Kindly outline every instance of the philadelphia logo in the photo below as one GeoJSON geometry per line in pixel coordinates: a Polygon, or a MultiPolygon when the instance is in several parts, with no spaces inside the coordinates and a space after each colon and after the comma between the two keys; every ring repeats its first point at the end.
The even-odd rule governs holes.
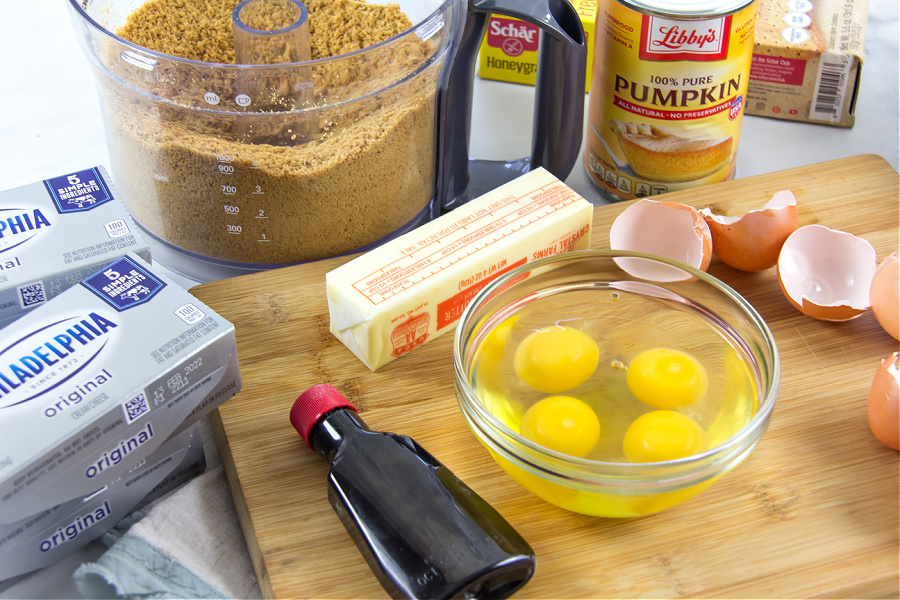
{"type": "Polygon", "coordinates": [[[36,236],[42,229],[51,227],[51,222],[39,208],[5,208],[0,211],[0,252],[5,252],[20,246],[36,236]]]}
{"type": "Polygon", "coordinates": [[[87,316],[81,317],[76,316],[57,321],[29,333],[4,348],[0,349],[0,410],[36,399],[50,392],[73,378],[90,366],[101,353],[109,340],[108,333],[118,326],[115,322],[95,312],[90,312],[87,316]],[[64,370],[53,369],[64,364],[69,366],[64,370]]]}

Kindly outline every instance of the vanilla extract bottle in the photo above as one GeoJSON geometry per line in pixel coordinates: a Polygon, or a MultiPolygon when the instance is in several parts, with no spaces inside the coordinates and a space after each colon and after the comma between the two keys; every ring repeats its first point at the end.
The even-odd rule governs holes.
{"type": "Polygon", "coordinates": [[[491,506],[410,437],[370,430],[352,405],[334,387],[322,383],[305,391],[294,403],[289,419],[302,438],[330,465],[328,481],[330,503],[385,590],[394,598],[427,599],[463,598],[470,599],[506,598],[527,583],[535,571],[536,561],[533,550],[520,534],[491,506]]]}

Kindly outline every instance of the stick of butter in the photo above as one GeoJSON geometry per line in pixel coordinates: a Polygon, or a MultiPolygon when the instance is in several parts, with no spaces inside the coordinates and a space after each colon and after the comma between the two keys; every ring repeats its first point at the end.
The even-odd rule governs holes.
{"type": "Polygon", "coordinates": [[[412,231],[386,243],[326,274],[326,288],[331,331],[372,371],[452,329],[469,301],[488,283],[505,272],[537,258],[589,247],[593,207],[590,203],[543,168],[538,168],[412,231]]]}

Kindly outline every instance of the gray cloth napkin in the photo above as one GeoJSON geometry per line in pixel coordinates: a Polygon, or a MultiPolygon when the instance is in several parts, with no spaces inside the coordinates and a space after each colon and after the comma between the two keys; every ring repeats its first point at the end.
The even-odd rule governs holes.
{"type": "Polygon", "coordinates": [[[81,565],[73,575],[79,590],[88,598],[261,598],[261,594],[239,524],[234,505],[226,480],[223,467],[219,465],[187,483],[171,494],[151,504],[132,516],[133,524],[124,520],[117,529],[108,533],[104,540],[111,548],[94,562],[81,565]]]}

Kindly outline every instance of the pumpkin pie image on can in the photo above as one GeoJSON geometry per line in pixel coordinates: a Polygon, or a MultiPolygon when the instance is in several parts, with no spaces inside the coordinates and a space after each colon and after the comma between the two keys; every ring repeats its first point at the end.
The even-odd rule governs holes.
{"type": "Polygon", "coordinates": [[[594,184],[612,201],[651,196],[726,180],[733,178],[750,68],[759,0],[707,0],[688,4],[662,0],[600,0],[596,21],[594,69],[590,93],[584,165],[594,184]]]}

